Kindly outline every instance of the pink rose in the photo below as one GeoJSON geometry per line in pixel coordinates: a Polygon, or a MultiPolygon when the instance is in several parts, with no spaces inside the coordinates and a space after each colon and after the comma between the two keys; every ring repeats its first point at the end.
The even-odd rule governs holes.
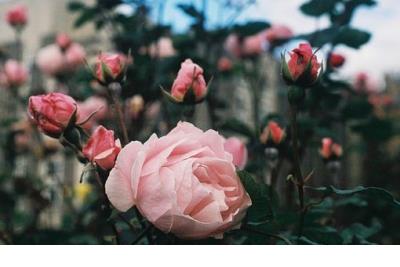
{"type": "Polygon", "coordinates": [[[207,86],[203,74],[203,70],[200,66],[196,64],[190,59],[186,59],[182,64],[181,62],[181,68],[178,73],[176,78],[172,86],[171,94],[174,99],[179,102],[183,101],[185,96],[191,88],[192,89],[195,97],[195,101],[200,101],[206,96],[207,92],[207,86]]]}
{"type": "Polygon", "coordinates": [[[72,41],[68,34],[64,33],[61,33],[56,36],[56,43],[62,50],[66,50],[72,43],[72,41]]]}
{"type": "Polygon", "coordinates": [[[42,95],[32,96],[29,99],[28,113],[30,117],[38,126],[44,133],[52,137],[58,138],[60,136],[70,123],[76,120],[76,115],[77,105],[74,99],[64,94],[60,93],[50,93],[46,95],[42,95]]]}
{"type": "Polygon", "coordinates": [[[181,122],[170,133],[163,137],[159,138],[154,134],[143,144],[137,141],[130,143],[122,149],[117,158],[115,166],[111,171],[105,186],[106,194],[113,205],[120,211],[126,211],[135,205],[144,216],[161,231],[174,234],[180,238],[195,239],[205,238],[210,236],[221,237],[224,232],[240,225],[240,221],[244,218],[246,209],[251,205],[251,201],[235,171],[232,161],[232,155],[224,149],[224,138],[212,129],[204,132],[189,123],[181,122]]]}
{"type": "Polygon", "coordinates": [[[57,45],[53,44],[42,48],[39,51],[36,58],[36,63],[41,71],[46,74],[52,76],[52,75],[56,75],[63,72],[66,68],[66,64],[64,56],[60,49],[57,45]]]}
{"type": "Polygon", "coordinates": [[[248,156],[248,152],[246,146],[239,138],[235,137],[231,137],[225,140],[224,147],[225,151],[226,151],[232,154],[233,160],[233,164],[239,168],[240,169],[244,169],[245,166],[247,162],[248,156]]]}
{"type": "Polygon", "coordinates": [[[91,162],[96,164],[103,169],[106,170],[113,168],[115,163],[116,158],[121,149],[121,145],[119,139],[115,140],[114,136],[114,132],[112,130],[108,130],[102,126],[98,126],[89,139],[87,143],[83,148],[82,151],[85,157],[91,162]]]}
{"type": "Polygon", "coordinates": [[[343,55],[335,53],[331,53],[329,57],[329,63],[331,67],[336,68],[340,67],[344,64],[345,60],[345,57],[343,55]]]}
{"type": "Polygon", "coordinates": [[[68,70],[74,70],[80,66],[84,64],[86,55],[86,53],[84,49],[80,44],[76,43],[72,43],[65,52],[65,59],[67,66],[68,70]]]}
{"type": "Polygon", "coordinates": [[[272,25],[271,27],[266,30],[266,39],[271,43],[277,42],[291,38],[293,35],[293,34],[292,30],[288,27],[284,25],[272,25]]]}
{"type": "Polygon", "coordinates": [[[288,62],[282,62],[283,66],[283,76],[285,80],[289,83],[298,83],[302,86],[309,86],[316,82],[318,78],[318,75],[321,65],[317,60],[317,58],[312,50],[312,47],[307,43],[301,43],[298,48],[293,49],[290,54],[290,58],[288,62]]]}
{"type": "Polygon", "coordinates": [[[320,151],[320,155],[325,159],[331,159],[332,157],[337,158],[338,158],[342,155],[343,151],[341,146],[338,144],[334,143],[332,139],[327,137],[322,139],[322,145],[320,151]]]}
{"type": "Polygon", "coordinates": [[[119,54],[108,54],[102,53],[98,55],[95,67],[95,72],[97,80],[103,83],[107,83],[112,82],[118,80],[122,78],[126,62],[123,57],[119,54]]]}
{"type": "Polygon", "coordinates": [[[22,27],[23,26],[27,23],[27,18],[28,18],[27,14],[27,10],[26,6],[19,4],[20,5],[16,5],[7,11],[6,15],[6,19],[8,23],[12,26],[22,27]]]}
{"type": "Polygon", "coordinates": [[[176,53],[175,49],[174,49],[172,40],[168,37],[162,37],[156,42],[158,43],[152,44],[149,48],[149,53],[151,57],[165,58],[174,56],[176,53]]]}
{"type": "Polygon", "coordinates": [[[359,72],[356,76],[355,78],[354,85],[355,90],[360,93],[367,93],[365,94],[377,93],[379,90],[378,82],[366,72],[359,72]]]}
{"type": "Polygon", "coordinates": [[[232,62],[229,58],[225,57],[221,57],[218,61],[218,70],[222,72],[225,72],[231,70],[233,66],[232,62]]]}
{"type": "Polygon", "coordinates": [[[18,87],[24,84],[28,78],[28,73],[25,67],[17,62],[16,60],[10,59],[12,60],[7,60],[4,67],[4,73],[5,73],[8,85],[12,87],[18,87]]]}

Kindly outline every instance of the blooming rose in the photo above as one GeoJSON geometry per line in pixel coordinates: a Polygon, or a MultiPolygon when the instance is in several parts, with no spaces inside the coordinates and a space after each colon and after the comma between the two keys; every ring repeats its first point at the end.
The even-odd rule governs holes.
{"type": "Polygon", "coordinates": [[[188,91],[192,89],[194,95],[195,101],[201,101],[206,96],[207,92],[207,86],[203,74],[203,69],[197,64],[193,63],[191,59],[186,59],[181,65],[181,69],[180,69],[174,82],[172,86],[171,94],[174,99],[179,102],[183,102],[186,95],[188,91]]]}
{"type": "Polygon", "coordinates": [[[301,43],[298,48],[296,48],[289,54],[290,58],[288,62],[283,57],[282,67],[283,65],[283,76],[286,82],[293,84],[297,84],[301,86],[309,86],[316,82],[318,78],[318,73],[320,69],[321,65],[317,60],[317,58],[313,52],[311,46],[307,43],[301,43]]]}
{"type": "Polygon", "coordinates": [[[226,151],[232,154],[233,159],[232,160],[234,165],[238,167],[239,169],[243,169],[245,166],[247,162],[248,156],[248,152],[246,146],[239,138],[235,137],[231,137],[225,140],[224,147],[225,151],[226,151]]]}
{"type": "Polygon", "coordinates": [[[26,81],[28,77],[28,73],[25,67],[17,62],[16,60],[10,59],[12,60],[7,60],[4,67],[4,72],[6,76],[7,84],[12,87],[17,87],[23,85],[26,81]]]}
{"type": "Polygon", "coordinates": [[[6,12],[6,19],[9,24],[14,27],[23,27],[27,22],[27,10],[26,6],[19,4],[20,5],[16,5],[6,12]]]}
{"type": "Polygon", "coordinates": [[[56,43],[62,50],[66,50],[72,43],[72,41],[68,34],[64,33],[61,33],[56,36],[56,43]]]}
{"type": "Polygon", "coordinates": [[[118,80],[122,78],[126,62],[123,57],[119,54],[108,54],[102,53],[98,55],[97,60],[95,66],[95,72],[97,80],[103,84],[113,82],[118,80]]]}
{"type": "Polygon", "coordinates": [[[327,137],[322,139],[322,145],[320,151],[320,155],[325,159],[338,158],[342,155],[343,151],[341,146],[338,144],[334,143],[332,139],[327,137]]]}
{"type": "Polygon", "coordinates": [[[264,144],[272,143],[273,144],[278,145],[281,143],[285,136],[284,130],[274,121],[270,121],[266,127],[264,128],[262,133],[260,137],[260,142],[264,144]]]}
{"type": "Polygon", "coordinates": [[[336,68],[340,67],[344,64],[345,60],[345,57],[343,55],[335,53],[331,53],[329,57],[329,63],[331,67],[336,68]]]}
{"type": "Polygon", "coordinates": [[[172,40],[168,37],[161,37],[157,42],[157,43],[152,44],[149,48],[149,53],[151,57],[155,57],[164,58],[174,56],[176,53],[175,49],[174,49],[172,40]]]}
{"type": "Polygon", "coordinates": [[[106,170],[113,168],[115,163],[116,158],[121,149],[121,144],[118,138],[116,141],[114,138],[114,133],[112,130],[108,130],[102,126],[98,126],[89,139],[86,145],[84,146],[82,151],[85,157],[91,162],[96,164],[103,169],[106,170]]]}
{"type": "Polygon", "coordinates": [[[46,95],[42,95],[32,96],[29,99],[28,113],[30,117],[38,126],[44,133],[52,137],[56,138],[60,136],[70,123],[76,120],[76,115],[77,105],[74,99],[64,94],[60,93],[50,93],[46,95]]]}
{"type": "Polygon", "coordinates": [[[235,171],[232,161],[232,155],[224,149],[224,138],[212,129],[204,132],[189,123],[181,122],[170,133],[163,137],[159,138],[154,134],[143,144],[137,141],[130,143],[122,149],[117,158],[115,166],[111,171],[105,186],[106,194],[113,205],[120,211],[126,211],[135,205],[144,216],[161,231],[174,234],[180,238],[200,239],[212,236],[221,237],[223,232],[238,226],[245,215],[246,209],[251,205],[251,201],[235,171]]]}
{"type": "Polygon", "coordinates": [[[294,35],[293,34],[292,30],[288,27],[284,25],[272,25],[271,27],[267,29],[265,34],[268,41],[268,42],[273,43],[288,39],[292,37],[294,35]]]}
{"type": "Polygon", "coordinates": [[[229,58],[225,57],[221,57],[218,61],[218,70],[222,72],[225,72],[231,70],[233,66],[232,62],[229,58]]]}

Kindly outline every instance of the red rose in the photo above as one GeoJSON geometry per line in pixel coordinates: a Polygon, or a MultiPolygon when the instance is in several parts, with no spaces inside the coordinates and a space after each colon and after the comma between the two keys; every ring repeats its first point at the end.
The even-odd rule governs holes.
{"type": "Polygon", "coordinates": [[[284,131],[276,122],[272,121],[270,121],[266,127],[264,129],[260,137],[260,139],[261,143],[265,144],[270,143],[272,142],[273,144],[278,145],[282,142],[285,136],[285,132],[284,131]]]}
{"type": "Polygon", "coordinates": [[[87,143],[83,148],[83,153],[86,158],[91,162],[96,164],[103,169],[106,170],[113,168],[115,163],[116,158],[121,149],[121,145],[119,139],[115,140],[114,137],[114,133],[112,130],[108,130],[102,126],[98,126],[89,139],[87,143]]]}
{"type": "Polygon", "coordinates": [[[30,96],[29,101],[28,113],[32,119],[44,133],[52,137],[58,138],[68,126],[76,120],[77,105],[74,99],[64,94],[60,93],[50,93],[46,95],[30,96]]]}
{"type": "Polygon", "coordinates": [[[322,145],[320,151],[320,153],[321,157],[325,159],[338,158],[342,155],[343,151],[341,146],[338,144],[334,143],[332,139],[327,137],[322,139],[322,145]]]}

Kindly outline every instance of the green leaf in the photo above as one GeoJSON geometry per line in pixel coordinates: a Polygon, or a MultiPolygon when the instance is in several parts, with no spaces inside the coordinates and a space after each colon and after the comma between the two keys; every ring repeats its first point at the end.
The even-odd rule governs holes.
{"type": "Polygon", "coordinates": [[[318,17],[333,10],[337,2],[337,0],[312,0],[306,3],[305,3],[300,6],[300,10],[306,15],[318,17]]]}
{"type": "Polygon", "coordinates": [[[73,1],[69,3],[68,4],[68,9],[73,12],[78,11],[82,9],[86,7],[85,6],[83,3],[77,1],[73,1]]]}
{"type": "Polygon", "coordinates": [[[268,195],[268,186],[262,183],[258,183],[253,176],[249,173],[245,171],[237,171],[238,175],[240,178],[243,185],[250,196],[252,201],[252,205],[247,212],[248,220],[253,223],[259,222],[263,222],[269,220],[273,216],[272,211],[271,205],[272,205],[271,201],[268,195]]]}
{"type": "Polygon", "coordinates": [[[368,32],[356,29],[347,26],[342,28],[341,28],[335,38],[333,44],[335,45],[339,44],[343,44],[356,49],[360,48],[361,46],[369,41],[372,35],[368,32]]]}
{"type": "Polygon", "coordinates": [[[354,242],[363,244],[370,243],[367,239],[378,233],[382,228],[382,224],[375,218],[372,222],[371,226],[369,227],[359,223],[355,223],[341,232],[341,236],[344,240],[344,244],[350,244],[354,243],[354,242]]]}
{"type": "Polygon", "coordinates": [[[341,196],[350,196],[356,194],[364,194],[368,196],[378,198],[384,200],[385,200],[389,203],[393,204],[395,206],[400,208],[400,202],[394,198],[392,194],[386,190],[382,188],[376,187],[370,187],[358,186],[354,188],[350,189],[340,189],[333,187],[335,186],[321,187],[308,187],[308,186],[304,188],[323,193],[327,195],[335,194],[341,196]]]}
{"type": "Polygon", "coordinates": [[[263,21],[252,21],[245,24],[239,25],[235,25],[233,28],[234,32],[240,36],[240,37],[244,37],[256,34],[269,27],[270,27],[270,23],[263,21]]]}
{"type": "Polygon", "coordinates": [[[185,13],[190,16],[196,19],[201,20],[203,18],[203,14],[197,10],[195,6],[192,4],[178,4],[177,6],[185,13]]]}
{"type": "Polygon", "coordinates": [[[327,226],[322,226],[324,227],[320,227],[306,228],[304,231],[304,236],[310,240],[317,243],[322,244],[342,244],[343,240],[335,228],[327,226]]]}
{"type": "Polygon", "coordinates": [[[75,28],[78,28],[89,22],[93,19],[94,19],[97,14],[98,16],[98,12],[97,8],[88,8],[84,10],[83,10],[80,15],[75,22],[74,25],[75,28]]]}
{"type": "Polygon", "coordinates": [[[255,134],[251,128],[244,123],[237,119],[233,118],[232,119],[228,119],[220,128],[223,130],[232,132],[244,135],[245,136],[251,138],[249,139],[254,139],[256,135],[255,134]]]}

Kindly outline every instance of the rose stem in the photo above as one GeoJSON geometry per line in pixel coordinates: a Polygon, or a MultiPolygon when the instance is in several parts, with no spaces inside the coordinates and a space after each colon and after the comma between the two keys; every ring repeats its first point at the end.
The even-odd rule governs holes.
{"type": "Polygon", "coordinates": [[[119,100],[117,97],[116,92],[120,91],[121,87],[121,85],[120,84],[115,82],[110,84],[109,83],[108,90],[112,104],[113,104],[119,126],[122,136],[122,144],[123,146],[127,144],[128,144],[129,140],[127,131],[121,105],[119,100]]]}
{"type": "Polygon", "coordinates": [[[295,106],[291,104],[290,108],[291,122],[292,142],[294,161],[294,169],[295,173],[298,192],[299,197],[300,209],[300,217],[298,233],[299,238],[302,234],[303,229],[305,212],[304,205],[304,180],[302,175],[299,156],[298,144],[298,140],[297,117],[297,110],[295,106]]]}

